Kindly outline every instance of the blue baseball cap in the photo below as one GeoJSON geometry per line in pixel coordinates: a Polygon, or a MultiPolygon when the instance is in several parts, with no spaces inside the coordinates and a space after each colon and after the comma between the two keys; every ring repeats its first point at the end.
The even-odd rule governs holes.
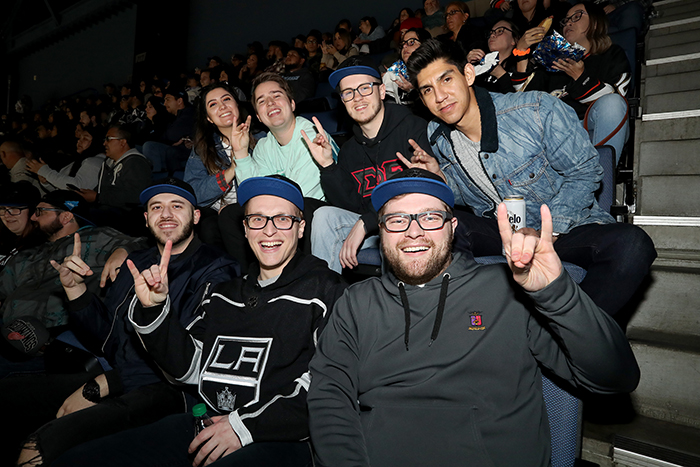
{"type": "Polygon", "coordinates": [[[194,206],[197,207],[197,202],[195,193],[191,185],[181,180],[174,178],[169,178],[165,180],[159,180],[155,182],[150,186],[142,191],[139,197],[141,204],[145,207],[150,199],[158,194],[167,193],[174,194],[183,197],[194,206]]]}
{"type": "Polygon", "coordinates": [[[376,78],[381,81],[381,75],[374,62],[371,58],[364,56],[353,56],[343,61],[337,69],[329,77],[329,83],[333,88],[337,88],[341,80],[347,76],[356,75],[368,75],[376,78]]]}
{"type": "Polygon", "coordinates": [[[371,198],[372,204],[376,211],[379,211],[383,205],[393,198],[402,194],[415,193],[427,194],[436,197],[452,208],[454,207],[454,194],[448,186],[438,175],[423,169],[415,168],[411,168],[398,173],[389,180],[380,184],[372,191],[371,198]]]}
{"type": "Polygon", "coordinates": [[[244,180],[239,186],[237,192],[239,204],[242,206],[253,197],[264,195],[270,195],[279,197],[287,200],[303,211],[304,207],[304,202],[302,193],[299,185],[284,176],[278,175],[270,175],[263,177],[254,177],[244,180]]]}

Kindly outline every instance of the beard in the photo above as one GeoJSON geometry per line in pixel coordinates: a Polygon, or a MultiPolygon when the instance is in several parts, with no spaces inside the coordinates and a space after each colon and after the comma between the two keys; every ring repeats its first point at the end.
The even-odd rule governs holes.
{"type": "Polygon", "coordinates": [[[188,222],[184,223],[179,231],[172,231],[170,235],[165,235],[162,231],[155,229],[149,224],[148,229],[160,245],[164,246],[168,240],[172,240],[172,247],[175,248],[184,241],[188,240],[192,234],[194,224],[191,217],[188,222]]]}
{"type": "MultiPolygon", "coordinates": [[[[351,108],[348,112],[350,116],[356,123],[360,125],[368,123],[372,121],[378,115],[382,108],[381,102],[370,101],[368,104],[368,110],[370,111],[361,117],[351,108]]],[[[374,92],[378,92],[376,89],[374,92]]]]}
{"type": "Polygon", "coordinates": [[[397,278],[407,284],[412,285],[419,285],[427,283],[436,277],[448,267],[451,261],[451,247],[454,233],[450,227],[450,232],[445,240],[439,243],[435,243],[432,239],[426,238],[425,245],[429,247],[430,255],[426,258],[419,258],[413,259],[402,257],[403,254],[401,250],[408,241],[399,243],[391,248],[382,241],[382,251],[392,270],[397,278]]]}
{"type": "Polygon", "coordinates": [[[64,227],[57,216],[49,225],[40,226],[40,230],[49,238],[50,238],[57,233],[64,227]]]}

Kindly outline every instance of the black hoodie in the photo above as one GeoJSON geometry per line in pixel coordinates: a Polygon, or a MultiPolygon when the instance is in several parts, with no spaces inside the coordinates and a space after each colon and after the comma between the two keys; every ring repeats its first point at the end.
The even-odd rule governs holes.
{"type": "Polygon", "coordinates": [[[354,137],[346,142],[340,150],[337,163],[321,169],[321,184],[328,202],[333,205],[362,215],[366,232],[370,234],[377,232],[378,224],[376,212],[371,204],[371,193],[376,186],[404,168],[396,155],[397,151],[409,160],[413,155],[413,149],[407,140],[414,139],[428,154],[433,155],[427,136],[427,122],[411,113],[406,107],[385,102],[384,120],[376,137],[372,139],[365,138],[358,124],[353,125],[354,137]]]}

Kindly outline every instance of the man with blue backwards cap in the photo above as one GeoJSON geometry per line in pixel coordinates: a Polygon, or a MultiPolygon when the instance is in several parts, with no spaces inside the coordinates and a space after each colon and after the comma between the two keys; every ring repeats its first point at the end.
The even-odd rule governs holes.
{"type": "MultiPolygon", "coordinates": [[[[118,274],[103,299],[85,287],[85,278],[97,276],[82,258],[85,243],[76,235],[73,239],[73,251],[60,265],[52,260],[68,299],[69,323],[74,332],[88,347],[102,350],[112,370],[104,371],[100,369],[86,372],[23,378],[27,383],[14,387],[22,393],[12,395],[13,404],[7,410],[17,410],[18,424],[11,435],[19,441],[34,431],[21,456],[22,461],[39,456],[45,466],[76,445],[126,429],[148,424],[169,414],[185,410],[182,388],[169,384],[145,352],[136,332],[128,320],[128,309],[135,296],[133,276],[125,270],[118,274]]],[[[156,246],[131,253],[126,260],[143,269],[165,257],[170,258],[167,268],[171,290],[171,315],[183,326],[187,326],[200,317],[196,310],[208,284],[226,281],[238,275],[237,262],[214,247],[204,244],[194,235],[193,228],[199,219],[194,190],[186,183],[176,179],[156,181],[139,195],[144,208],[146,224],[156,240],[156,246]]],[[[7,394],[4,386],[0,393],[7,394]]]]}
{"type": "Polygon", "coordinates": [[[512,232],[503,203],[498,208],[499,226],[510,271],[502,265],[479,266],[468,256],[450,252],[457,220],[453,216],[454,194],[438,175],[412,167],[374,189],[371,200],[378,212],[382,248],[391,272],[354,285],[337,301],[311,364],[312,383],[308,398],[312,441],[320,466],[490,466],[546,466],[550,459],[550,436],[542,390],[542,366],[574,385],[602,393],[633,390],[639,381],[639,370],[623,331],[567,276],[552,246],[552,222],[548,207],[542,205],[542,238],[512,232]]]}
{"type": "MultiPolygon", "coordinates": [[[[378,185],[404,168],[396,153],[408,154],[414,151],[413,145],[430,148],[427,137],[427,122],[411,113],[407,107],[384,102],[385,88],[379,72],[370,58],[358,56],[347,59],[329,78],[329,82],[338,92],[350,117],[354,120],[353,137],[342,146],[336,163],[333,159],[330,147],[320,151],[320,146],[307,139],[307,143],[321,169],[321,184],[326,195],[326,200],[333,206],[321,207],[315,212],[311,234],[312,253],[328,262],[330,268],[339,273],[344,268],[352,268],[358,265],[357,252],[362,248],[376,247],[378,240],[378,228],[376,212],[370,202],[371,193],[378,185]]],[[[314,119],[315,124],[320,128],[320,122],[314,119]]]]}
{"type": "Polygon", "coordinates": [[[340,276],[330,271],[322,261],[297,249],[305,226],[302,216],[304,199],[297,184],[282,176],[246,178],[238,187],[238,197],[245,210],[244,225],[247,239],[257,259],[245,277],[216,285],[209,289],[199,306],[203,317],[188,329],[170,315],[171,289],[165,269],[167,259],[142,271],[129,264],[136,284],[137,301],[131,302],[130,319],[146,347],[161,368],[180,383],[195,385],[214,422],[195,437],[192,414],[181,414],[168,417],[154,424],[85,445],[70,452],[55,465],[123,466],[182,465],[200,465],[224,457],[226,465],[257,465],[306,466],[311,464],[306,398],[309,382],[308,364],[313,354],[317,337],[333,304],[345,288],[340,276]]]}

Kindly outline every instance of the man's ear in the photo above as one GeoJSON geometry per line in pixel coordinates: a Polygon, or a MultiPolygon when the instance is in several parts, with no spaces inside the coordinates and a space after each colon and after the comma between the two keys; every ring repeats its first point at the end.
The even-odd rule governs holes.
{"type": "Polygon", "coordinates": [[[148,227],[148,213],[146,210],[144,213],[144,218],[146,222],[146,227],[148,227]]]}
{"type": "Polygon", "coordinates": [[[380,84],[379,89],[380,97],[382,101],[385,99],[386,93],[386,88],[384,83],[382,81],[382,84],[380,84]]]}
{"type": "Polygon", "coordinates": [[[291,108],[294,113],[296,106],[296,104],[294,99],[290,99],[291,103],[291,108]]]}
{"type": "Polygon", "coordinates": [[[299,223],[299,227],[298,238],[301,239],[302,239],[304,233],[305,227],[305,220],[302,219],[299,223]]]}
{"type": "Polygon", "coordinates": [[[465,66],[464,71],[464,75],[466,79],[469,86],[473,86],[475,79],[475,71],[474,67],[471,63],[467,63],[465,66]]]}
{"type": "Polygon", "coordinates": [[[198,224],[201,216],[201,214],[200,210],[196,209],[195,209],[193,213],[193,222],[195,225],[198,224]]]}
{"type": "Polygon", "coordinates": [[[66,211],[59,213],[59,220],[64,226],[68,224],[73,220],[74,220],[74,216],[71,212],[67,211],[66,211]]]}

